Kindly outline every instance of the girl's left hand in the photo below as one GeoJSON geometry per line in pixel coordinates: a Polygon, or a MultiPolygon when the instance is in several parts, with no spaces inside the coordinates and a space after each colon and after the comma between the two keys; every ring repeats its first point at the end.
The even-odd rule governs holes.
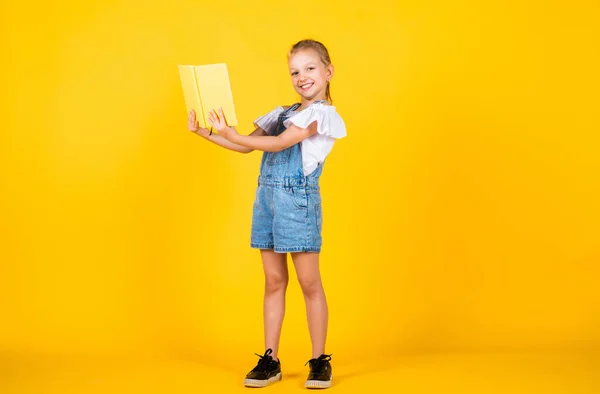
{"type": "Polygon", "coordinates": [[[219,108],[219,113],[213,110],[209,111],[208,119],[210,123],[214,130],[215,130],[221,135],[228,139],[233,135],[236,134],[236,130],[232,127],[229,127],[226,122],[224,114],[222,108],[219,108]]]}

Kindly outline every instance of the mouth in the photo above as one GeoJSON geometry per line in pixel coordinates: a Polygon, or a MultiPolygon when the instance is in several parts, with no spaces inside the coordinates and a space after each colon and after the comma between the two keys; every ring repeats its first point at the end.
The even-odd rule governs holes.
{"type": "Polygon", "coordinates": [[[311,83],[306,83],[298,86],[300,87],[302,91],[306,91],[310,89],[314,84],[314,82],[309,82],[311,83]]]}

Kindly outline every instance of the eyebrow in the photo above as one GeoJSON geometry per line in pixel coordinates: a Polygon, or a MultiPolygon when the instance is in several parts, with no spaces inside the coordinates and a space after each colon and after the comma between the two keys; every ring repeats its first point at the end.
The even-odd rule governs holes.
{"type": "MultiPolygon", "coordinates": [[[[309,63],[307,63],[306,66],[310,66],[311,65],[316,66],[317,64],[318,63],[311,62],[309,63]]],[[[296,70],[296,68],[290,68],[290,71],[296,70]]]]}

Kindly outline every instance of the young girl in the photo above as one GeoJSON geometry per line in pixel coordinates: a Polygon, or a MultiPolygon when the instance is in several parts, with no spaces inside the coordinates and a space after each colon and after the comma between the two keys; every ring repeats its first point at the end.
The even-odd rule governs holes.
{"type": "Polygon", "coordinates": [[[260,250],[265,278],[264,307],[264,329],[265,351],[254,368],[247,374],[244,384],[250,387],[265,387],[270,383],[281,379],[281,363],[277,356],[285,308],[285,294],[288,282],[287,252],[291,254],[296,273],[303,292],[312,347],[312,358],[306,363],[311,365],[306,388],[329,388],[332,380],[331,356],[324,353],[328,321],[328,309],[319,269],[319,255],[321,248],[322,215],[319,182],[325,159],[332,149],[335,140],[346,135],[345,123],[331,104],[330,84],[334,71],[327,49],[319,41],[303,40],[293,46],[288,55],[289,70],[293,87],[300,96],[300,102],[288,107],[278,107],[255,120],[255,130],[249,135],[241,135],[232,127],[227,126],[222,110],[210,111],[209,118],[212,129],[199,128],[194,113],[190,113],[188,125],[189,129],[221,147],[243,153],[259,150],[263,152],[252,218],[251,247],[260,250]]]}

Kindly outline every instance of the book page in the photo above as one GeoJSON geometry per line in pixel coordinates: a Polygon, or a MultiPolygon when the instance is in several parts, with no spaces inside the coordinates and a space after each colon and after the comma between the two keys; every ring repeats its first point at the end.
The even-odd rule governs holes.
{"type": "Polygon", "coordinates": [[[228,126],[234,126],[238,125],[233,99],[227,67],[225,63],[217,64],[195,66],[197,84],[200,95],[201,101],[205,114],[206,124],[208,124],[208,112],[212,109],[217,110],[222,107],[228,126]]]}
{"type": "Polygon", "coordinates": [[[198,120],[200,127],[207,127],[208,123],[205,119],[204,113],[198,89],[197,79],[195,69],[195,67],[191,65],[180,65],[178,66],[183,93],[187,111],[187,115],[189,115],[190,111],[194,110],[196,114],[196,119],[198,120]]]}

